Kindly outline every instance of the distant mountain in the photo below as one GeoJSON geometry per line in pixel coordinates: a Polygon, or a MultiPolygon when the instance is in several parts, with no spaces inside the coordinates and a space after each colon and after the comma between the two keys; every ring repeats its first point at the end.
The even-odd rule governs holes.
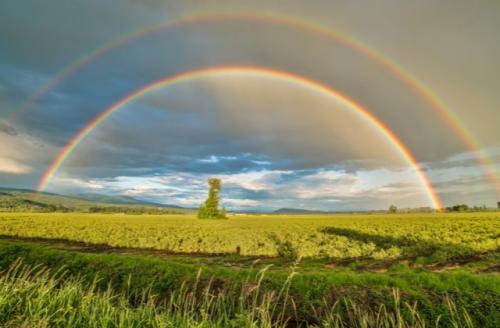
{"type": "Polygon", "coordinates": [[[305,209],[289,208],[281,208],[272,212],[274,214],[320,214],[324,213],[325,214],[330,213],[326,211],[312,210],[305,209]]]}
{"type": "Polygon", "coordinates": [[[118,208],[138,209],[143,208],[147,209],[160,208],[163,210],[189,211],[191,210],[175,205],[161,204],[139,200],[129,196],[121,195],[111,196],[107,195],[93,194],[63,195],[45,192],[37,193],[33,190],[9,188],[0,188],[0,210],[41,210],[53,208],[63,209],[64,208],[76,211],[89,211],[89,209],[98,207],[107,208],[113,207],[118,208]]]}

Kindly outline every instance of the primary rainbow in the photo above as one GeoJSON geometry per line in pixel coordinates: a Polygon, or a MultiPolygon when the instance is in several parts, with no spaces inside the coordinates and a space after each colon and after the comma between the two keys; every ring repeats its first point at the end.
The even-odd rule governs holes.
{"type": "Polygon", "coordinates": [[[218,13],[193,14],[173,21],[166,22],[131,33],[91,52],[79,58],[64,69],[29,98],[18,111],[12,114],[20,115],[33,105],[41,98],[84,66],[113,50],[145,36],[164,30],[194,23],[204,23],[226,21],[254,21],[263,22],[295,28],[310,32],[340,43],[364,55],[385,68],[409,86],[430,105],[447,123],[459,137],[462,142],[468,149],[476,154],[476,159],[480,164],[486,175],[500,196],[500,174],[494,170],[495,166],[490,157],[483,149],[478,141],[463,124],[460,119],[439,96],[431,91],[425,84],[403,67],[376,50],[353,38],[317,24],[294,17],[280,16],[266,14],[247,14],[226,12],[222,14],[218,13]]]}
{"type": "Polygon", "coordinates": [[[146,85],[136,90],[113,104],[98,115],[81,129],[58,154],[54,161],[42,176],[37,186],[37,191],[39,192],[44,190],[61,166],[85,137],[89,135],[93,130],[118,110],[136,99],[160,88],[166,87],[178,83],[185,82],[215,74],[222,75],[233,75],[252,74],[264,77],[269,77],[291,82],[306,87],[335,98],[340,101],[368,122],[379,131],[391,142],[392,146],[400,152],[405,159],[414,169],[427,193],[429,199],[435,208],[441,209],[442,205],[440,200],[433,188],[431,183],[416,160],[411,153],[386,125],[358,103],[325,84],[307,78],[296,74],[271,68],[251,66],[219,66],[215,67],[202,68],[184,72],[161,79],[146,85]]]}

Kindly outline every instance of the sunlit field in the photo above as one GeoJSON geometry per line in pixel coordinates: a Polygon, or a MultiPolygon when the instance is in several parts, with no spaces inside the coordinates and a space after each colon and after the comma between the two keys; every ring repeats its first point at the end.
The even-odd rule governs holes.
{"type": "Polygon", "coordinates": [[[324,216],[250,215],[234,215],[228,220],[199,220],[193,215],[169,215],[80,214],[2,213],[0,217],[0,235],[71,240],[94,244],[104,244],[117,247],[148,248],[183,253],[224,254],[237,254],[251,256],[330,258],[340,259],[353,258],[392,259],[404,257],[426,257],[442,260],[492,251],[500,247],[500,213],[409,214],[337,215],[324,216]]]}
{"type": "Polygon", "coordinates": [[[500,218],[498,213],[411,214],[336,215],[324,216],[248,215],[232,215],[229,220],[199,220],[193,215],[169,215],[82,214],[2,213],[0,217],[0,235],[58,239],[119,247],[156,249],[177,253],[222,254],[236,254],[250,256],[325,258],[341,259],[352,258],[391,259],[414,257],[444,260],[493,251],[500,247],[500,218]]]}

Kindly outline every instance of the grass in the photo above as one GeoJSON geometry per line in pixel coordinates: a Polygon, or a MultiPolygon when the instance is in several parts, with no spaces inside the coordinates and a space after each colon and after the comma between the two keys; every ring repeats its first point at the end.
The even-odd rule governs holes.
{"type": "MultiPolygon", "coordinates": [[[[199,285],[199,274],[194,285],[182,284],[165,298],[161,299],[148,288],[142,292],[137,302],[132,306],[129,301],[129,289],[124,289],[118,294],[110,287],[104,290],[99,290],[97,278],[90,284],[79,278],[67,277],[64,271],[52,272],[41,267],[30,269],[17,260],[7,271],[0,275],[0,324],[4,327],[287,327],[300,325],[296,311],[288,312],[290,305],[293,310],[295,305],[288,292],[293,282],[294,271],[289,275],[279,291],[267,291],[261,287],[265,276],[265,270],[260,271],[255,280],[246,282],[236,295],[232,295],[228,290],[214,289],[211,283],[204,286],[199,285]]],[[[367,309],[346,296],[326,308],[315,323],[302,323],[305,327],[424,327],[441,324],[454,327],[473,327],[473,321],[465,309],[456,306],[450,298],[446,299],[446,317],[438,317],[434,322],[428,322],[419,312],[417,303],[409,304],[402,301],[398,289],[392,289],[391,307],[381,303],[376,310],[367,309]]]]}
{"type": "Polygon", "coordinates": [[[179,292],[180,286],[190,289],[195,287],[202,289],[209,287],[215,292],[223,291],[231,309],[236,308],[241,290],[252,289],[256,286],[255,282],[260,279],[259,289],[262,293],[277,294],[287,285],[287,316],[297,316],[298,321],[318,324],[332,316],[332,308],[338,309],[343,320],[347,320],[346,306],[353,306],[361,312],[375,316],[382,307],[392,315],[396,312],[392,292],[395,288],[399,292],[401,311],[407,319],[411,315],[410,310],[405,304],[417,305],[419,319],[431,326],[435,321],[450,322],[453,318],[447,302],[450,298],[461,312],[466,311],[474,323],[482,327],[495,327],[500,317],[500,278],[496,275],[478,275],[463,271],[438,273],[416,270],[403,266],[396,266],[386,273],[354,272],[346,268],[328,273],[302,273],[301,264],[294,268],[293,280],[289,284],[290,271],[266,271],[265,277],[259,278],[260,270],[216,267],[204,267],[200,273],[197,266],[140,256],[104,254],[90,254],[39,246],[33,243],[0,241],[0,268],[7,270],[21,257],[28,266],[41,266],[49,268],[53,272],[67,271],[68,277],[77,277],[83,286],[92,285],[95,291],[114,294],[123,294],[125,290],[128,303],[137,306],[141,304],[145,289],[155,296],[155,302],[168,300],[172,293],[179,292]]]}

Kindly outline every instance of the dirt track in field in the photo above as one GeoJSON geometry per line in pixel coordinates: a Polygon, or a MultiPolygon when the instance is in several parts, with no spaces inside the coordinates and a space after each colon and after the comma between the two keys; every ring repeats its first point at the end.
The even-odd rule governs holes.
{"type": "MultiPolygon", "coordinates": [[[[149,248],[133,248],[112,246],[105,244],[97,244],[61,239],[51,239],[35,237],[27,237],[0,235],[0,240],[29,243],[58,249],[86,253],[118,254],[123,255],[146,256],[189,264],[210,265],[240,268],[260,268],[272,264],[275,269],[289,268],[293,261],[277,257],[251,256],[243,256],[232,253],[223,254],[200,253],[181,253],[149,248]]],[[[351,259],[331,260],[303,260],[309,266],[306,271],[328,271],[356,264],[356,270],[383,273],[387,272],[391,266],[401,263],[405,263],[412,267],[416,267],[415,258],[410,258],[391,260],[376,260],[365,258],[355,258],[351,259]]],[[[498,254],[500,250],[490,252],[480,253],[465,257],[457,258],[425,265],[424,268],[433,272],[443,272],[462,268],[469,264],[484,262],[470,271],[483,274],[500,273],[500,265],[486,261],[489,256],[498,254]]],[[[301,268],[306,268],[303,264],[301,268]]]]}

